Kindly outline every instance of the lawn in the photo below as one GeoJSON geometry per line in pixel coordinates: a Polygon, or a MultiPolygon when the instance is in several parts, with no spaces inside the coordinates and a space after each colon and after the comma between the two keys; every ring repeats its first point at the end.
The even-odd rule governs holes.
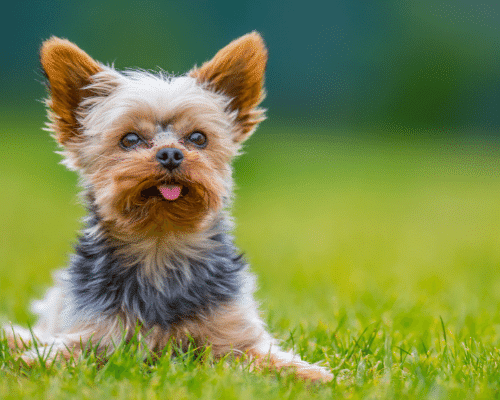
{"type": "MultiPolygon", "coordinates": [[[[136,342],[122,346],[106,365],[99,368],[92,355],[74,365],[63,365],[27,370],[7,351],[4,341],[0,341],[0,398],[184,399],[365,398],[492,398],[500,396],[500,143],[491,139],[464,137],[420,139],[416,132],[406,139],[367,132],[331,132],[318,128],[278,128],[266,123],[246,145],[246,154],[236,161],[237,195],[234,210],[237,241],[258,276],[259,288],[257,296],[270,331],[307,360],[329,366],[336,378],[327,385],[308,385],[294,379],[292,374],[254,373],[237,360],[212,360],[209,353],[192,351],[181,355],[174,349],[155,363],[144,363],[136,342]]],[[[22,324],[35,322],[28,310],[30,300],[41,295],[51,282],[51,271],[66,264],[83,211],[76,199],[76,176],[59,165],[54,144],[40,128],[41,122],[6,122],[0,130],[0,317],[22,324]]]]}

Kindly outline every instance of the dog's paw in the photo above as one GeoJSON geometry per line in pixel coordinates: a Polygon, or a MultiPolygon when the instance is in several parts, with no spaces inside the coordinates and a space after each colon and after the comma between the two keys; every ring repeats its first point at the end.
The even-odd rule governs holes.
{"type": "Polygon", "coordinates": [[[333,380],[334,376],[331,372],[329,372],[327,368],[319,366],[314,364],[303,363],[307,365],[302,365],[302,361],[300,364],[296,366],[296,375],[300,378],[308,381],[315,382],[325,382],[323,383],[329,382],[333,380]]]}
{"type": "Polygon", "coordinates": [[[1,327],[1,331],[7,342],[9,348],[14,351],[24,351],[32,346],[36,339],[33,335],[31,331],[25,328],[18,326],[9,324],[1,327]]]}
{"type": "MultiPolygon", "coordinates": [[[[327,368],[301,360],[299,356],[294,354],[291,352],[284,352],[276,346],[272,345],[267,353],[259,351],[261,349],[253,349],[248,353],[254,360],[256,368],[266,368],[275,369],[279,371],[288,369],[294,372],[297,378],[313,382],[328,382],[333,380],[334,376],[327,368]]],[[[261,348],[265,348],[263,345],[261,348]]]]}

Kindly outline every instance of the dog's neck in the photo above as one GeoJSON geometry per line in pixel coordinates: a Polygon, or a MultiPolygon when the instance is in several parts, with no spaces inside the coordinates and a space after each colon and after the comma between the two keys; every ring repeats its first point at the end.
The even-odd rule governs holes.
{"type": "Polygon", "coordinates": [[[92,210],[86,220],[86,227],[78,243],[69,268],[71,292],[81,312],[93,315],[97,312],[104,316],[114,315],[125,309],[128,315],[135,315],[140,322],[148,326],[160,325],[165,328],[187,318],[193,318],[239,296],[239,292],[247,265],[238,253],[228,229],[227,222],[222,217],[203,237],[190,235],[165,242],[142,240],[133,244],[120,244],[107,236],[105,231],[100,225],[99,217],[92,210]]]}

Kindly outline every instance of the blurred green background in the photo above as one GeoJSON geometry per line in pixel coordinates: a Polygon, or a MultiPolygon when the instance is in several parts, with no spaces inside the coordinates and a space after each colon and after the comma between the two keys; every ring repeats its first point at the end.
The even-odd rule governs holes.
{"type": "MultiPolygon", "coordinates": [[[[350,313],[345,326],[355,329],[384,317],[396,299],[407,299],[400,306],[410,330],[440,316],[463,323],[463,316],[488,309],[494,317],[500,297],[500,282],[497,273],[500,256],[499,153],[500,45],[499,2],[382,1],[290,2],[249,1],[227,2],[190,1],[176,2],[146,0],[113,2],[21,1],[3,5],[0,120],[0,314],[21,322],[28,322],[27,300],[41,294],[50,280],[50,271],[66,263],[83,210],[76,202],[76,176],[57,164],[56,146],[42,127],[45,120],[43,78],[38,68],[38,49],[42,41],[52,35],[68,38],[100,61],[122,68],[137,67],[182,73],[210,58],[217,50],[239,36],[255,29],[263,34],[270,52],[267,76],[268,97],[264,102],[269,118],[248,143],[247,154],[236,162],[237,199],[235,206],[238,242],[259,274],[260,292],[272,329],[293,327],[301,321],[322,322],[334,328],[341,313],[350,313]]],[[[490,318],[485,326],[496,326],[490,318]]]]}
{"type": "MultiPolygon", "coordinates": [[[[254,29],[263,34],[270,52],[266,83],[268,118],[246,145],[246,154],[235,162],[237,241],[259,278],[258,300],[262,303],[263,317],[275,335],[312,362],[328,359],[335,376],[352,376],[337,385],[364,387],[352,377],[366,367],[368,385],[385,385],[381,374],[400,371],[402,392],[445,387],[452,391],[466,383],[475,392],[488,387],[498,395],[500,376],[500,201],[500,2],[489,0],[474,0],[298,1],[95,1],[81,2],[59,1],[21,1],[2,4],[0,87],[0,321],[35,322],[28,305],[31,299],[41,296],[51,281],[51,272],[67,262],[84,211],[77,201],[77,176],[61,167],[53,140],[41,129],[45,119],[43,77],[37,64],[40,42],[54,34],[72,40],[96,59],[123,69],[128,67],[159,68],[178,75],[207,60],[230,41],[254,29]],[[420,352],[423,369],[414,366],[420,352]],[[375,328],[373,339],[361,338],[375,328]],[[455,358],[448,358],[448,344],[455,358]]],[[[5,382],[18,382],[7,373],[5,382]]]]}
{"type": "Polygon", "coordinates": [[[188,0],[180,2],[152,0],[134,1],[22,1],[3,4],[1,31],[3,39],[0,78],[2,118],[15,118],[41,115],[41,107],[34,101],[44,96],[38,65],[37,51],[42,40],[54,35],[69,38],[101,62],[114,63],[117,68],[137,67],[152,69],[159,67],[176,74],[185,72],[195,63],[199,65],[232,39],[253,30],[261,31],[269,47],[270,57],[267,77],[268,97],[266,101],[271,122],[281,124],[326,126],[330,129],[355,127],[381,130],[384,134],[411,135],[418,129],[418,135],[497,134],[500,121],[498,110],[500,103],[500,4],[494,0],[424,1],[391,0],[383,1],[348,0],[323,2],[245,0],[215,2],[188,0]]]}

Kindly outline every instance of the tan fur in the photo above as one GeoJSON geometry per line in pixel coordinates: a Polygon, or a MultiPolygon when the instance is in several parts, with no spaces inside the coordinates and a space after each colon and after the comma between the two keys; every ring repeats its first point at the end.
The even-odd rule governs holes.
{"type": "MultiPolygon", "coordinates": [[[[48,102],[54,135],[62,146],[65,166],[79,173],[84,191],[99,218],[99,224],[83,233],[106,239],[123,261],[123,269],[139,266],[140,277],[153,283],[158,290],[165,290],[165,281],[174,268],[184,269],[186,279],[190,279],[190,261],[199,261],[222,244],[211,238],[227,228],[216,228],[223,219],[225,225],[232,224],[226,209],[230,206],[233,187],[231,161],[238,153],[243,142],[264,118],[263,110],[257,107],[264,98],[264,73],[267,60],[267,50],[260,35],[253,32],[234,41],[218,52],[212,60],[191,71],[188,76],[174,77],[137,72],[120,73],[95,61],[75,45],[63,39],[51,38],[42,45],[41,62],[49,80],[50,96],[48,102]],[[182,163],[172,171],[162,167],[156,158],[158,150],[173,147],[183,154],[182,163]],[[173,201],[147,194],[149,190],[173,182],[188,190],[173,201]],[[132,131],[144,141],[130,152],[119,144],[121,139],[132,131]],[[194,132],[202,132],[207,138],[207,147],[199,148],[187,139],[194,132]]],[[[256,368],[294,368],[298,377],[313,380],[331,381],[332,375],[325,368],[308,364],[292,353],[282,351],[266,330],[253,297],[254,283],[251,274],[245,273],[241,290],[229,301],[195,313],[196,317],[187,318],[166,328],[155,325],[149,331],[139,325],[139,334],[149,351],[160,353],[171,340],[184,347],[192,337],[198,346],[210,345],[216,358],[232,352],[253,358],[256,368]]],[[[9,347],[23,352],[36,340],[49,363],[57,357],[76,360],[87,345],[98,346],[101,354],[111,351],[123,340],[129,341],[137,331],[139,320],[124,309],[109,315],[99,312],[88,315],[76,309],[67,281],[70,275],[63,271],[55,277],[56,284],[43,299],[33,304],[33,311],[40,316],[32,332],[20,327],[6,327],[9,347]]],[[[38,358],[33,349],[22,353],[26,363],[34,363],[38,358]]]]}
{"type": "Polygon", "coordinates": [[[167,231],[200,231],[207,227],[212,218],[223,206],[223,198],[231,199],[232,183],[230,161],[238,152],[239,147],[230,139],[235,125],[234,116],[224,111],[227,101],[225,97],[202,89],[193,78],[181,77],[170,82],[161,80],[153,76],[138,76],[131,74],[131,79],[116,76],[116,72],[105,69],[94,77],[88,90],[105,93],[110,81],[117,89],[109,96],[93,96],[81,102],[79,123],[86,128],[81,129],[80,140],[85,141],[84,146],[71,142],[65,144],[66,163],[70,168],[78,170],[94,189],[95,203],[112,234],[123,237],[145,237],[167,231]],[[173,180],[180,182],[189,188],[189,194],[165,207],[164,203],[151,199],[144,201],[141,197],[141,192],[149,187],[173,180]],[[155,158],[157,151],[164,147],[175,147],[183,151],[184,157],[183,165],[168,177],[155,158]],[[117,144],[123,135],[129,132],[137,132],[149,144],[134,152],[125,152],[117,144]],[[205,133],[210,144],[201,152],[182,139],[187,135],[198,130],[205,133]],[[165,129],[172,133],[170,138],[157,139],[157,134],[165,129]],[[136,93],[143,93],[141,98],[136,93]]]}
{"type": "Polygon", "coordinates": [[[26,336],[22,337],[14,334],[9,326],[5,327],[7,343],[10,349],[18,351],[23,351],[28,349],[33,345],[33,340],[31,336],[26,336]]]}
{"type": "Polygon", "coordinates": [[[264,85],[264,75],[268,57],[266,47],[262,38],[258,33],[252,32],[232,42],[217,53],[213,59],[205,63],[198,69],[193,69],[190,74],[200,82],[217,91],[225,94],[233,99],[230,105],[231,109],[238,112],[237,120],[241,128],[241,132],[233,138],[237,143],[246,140],[264,118],[264,110],[256,108],[263,100],[265,96],[264,85]]]}
{"type": "MultiPolygon", "coordinates": [[[[200,255],[200,249],[207,252],[217,251],[220,244],[208,238],[204,234],[200,232],[187,235],[183,232],[172,232],[168,235],[151,236],[147,238],[130,237],[122,238],[121,243],[126,243],[126,245],[118,250],[117,255],[123,256],[123,258],[141,262],[141,276],[157,286],[161,288],[161,281],[167,277],[172,270],[168,269],[173,267],[171,260],[175,259],[176,263],[176,267],[182,269],[188,279],[189,277],[189,260],[186,259],[186,255],[191,259],[202,261],[202,255],[200,255]]],[[[127,268],[128,264],[123,266],[127,268]]]]}
{"type": "Polygon", "coordinates": [[[40,52],[40,59],[42,67],[49,81],[51,98],[47,103],[54,113],[50,114],[52,122],[52,128],[59,143],[64,144],[69,140],[73,140],[77,137],[79,128],[76,111],[83,98],[87,97],[90,93],[83,88],[90,83],[90,77],[100,71],[102,67],[74,44],[66,40],[54,37],[44,42],[40,52]]]}
{"type": "MultiPolygon", "coordinates": [[[[257,313],[256,305],[251,297],[246,297],[242,300],[222,307],[205,316],[176,325],[169,330],[165,330],[158,327],[148,330],[143,328],[139,330],[139,339],[148,346],[144,350],[161,353],[171,340],[186,350],[192,338],[198,346],[210,345],[214,356],[219,357],[232,352],[237,356],[249,356],[253,361],[254,369],[276,369],[291,368],[299,378],[315,381],[329,381],[334,376],[324,368],[317,365],[308,364],[292,353],[282,351],[267,332],[263,323],[257,313]]],[[[128,342],[137,332],[136,320],[128,318],[127,313],[120,313],[114,317],[83,321],[52,337],[38,337],[36,341],[43,345],[37,350],[44,355],[44,361],[49,364],[58,357],[66,360],[77,359],[86,346],[98,346],[97,351],[104,356],[109,353],[124,340],[128,342]]],[[[24,328],[14,327],[14,335],[7,333],[10,347],[17,350],[23,350],[31,345],[32,337],[24,328]]],[[[42,325],[55,324],[47,318],[57,319],[60,315],[50,314],[42,317],[33,330],[35,334],[42,334],[42,325]]],[[[23,360],[29,364],[38,363],[37,352],[23,354],[23,360]]],[[[251,295],[252,281],[249,284],[247,296],[251,295]]],[[[62,299],[46,298],[45,301],[61,301],[62,299]]]]}

